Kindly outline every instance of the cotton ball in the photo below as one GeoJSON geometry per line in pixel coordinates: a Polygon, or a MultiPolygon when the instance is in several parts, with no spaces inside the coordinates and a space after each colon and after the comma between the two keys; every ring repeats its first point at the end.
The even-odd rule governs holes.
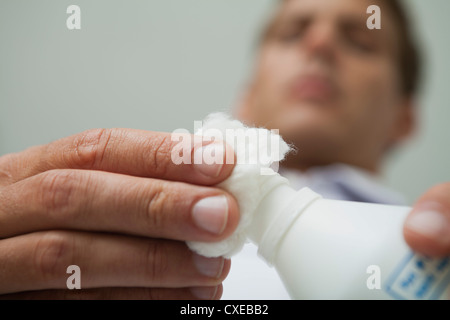
{"type": "Polygon", "coordinates": [[[234,196],[239,206],[240,214],[240,221],[234,233],[223,241],[211,243],[191,241],[187,243],[190,248],[201,255],[209,257],[217,257],[222,256],[228,258],[239,252],[247,241],[247,230],[253,220],[257,207],[265,195],[268,181],[279,175],[269,167],[277,161],[281,161],[291,149],[279,135],[264,128],[251,128],[223,113],[213,113],[206,117],[201,128],[195,134],[205,137],[224,140],[234,148],[236,156],[236,164],[232,173],[226,180],[217,185],[234,196]]]}

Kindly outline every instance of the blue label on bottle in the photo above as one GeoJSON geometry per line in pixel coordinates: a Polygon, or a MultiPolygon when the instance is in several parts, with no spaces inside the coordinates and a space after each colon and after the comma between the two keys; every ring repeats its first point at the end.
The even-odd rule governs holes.
{"type": "Polygon", "coordinates": [[[390,276],[386,284],[385,289],[390,295],[396,299],[421,300],[429,300],[438,299],[450,283],[450,257],[446,257],[441,259],[432,258],[412,253],[410,253],[399,265],[390,276]]]}

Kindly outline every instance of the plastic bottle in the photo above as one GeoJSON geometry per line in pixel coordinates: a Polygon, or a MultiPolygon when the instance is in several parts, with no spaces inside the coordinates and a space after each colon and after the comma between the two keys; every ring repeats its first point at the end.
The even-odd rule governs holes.
{"type": "Polygon", "coordinates": [[[258,245],[258,254],[270,265],[275,267],[291,297],[296,299],[448,299],[450,277],[450,257],[441,259],[433,259],[414,254],[404,240],[402,230],[404,220],[411,209],[407,207],[373,204],[325,199],[308,188],[295,191],[284,178],[279,176],[270,180],[271,187],[260,204],[248,235],[250,239],[258,245]]]}

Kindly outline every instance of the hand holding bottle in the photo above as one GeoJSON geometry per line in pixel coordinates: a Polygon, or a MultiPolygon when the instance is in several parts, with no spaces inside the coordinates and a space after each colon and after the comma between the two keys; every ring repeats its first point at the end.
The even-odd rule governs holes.
{"type": "Polygon", "coordinates": [[[407,243],[412,249],[425,255],[440,257],[450,255],[450,183],[444,183],[436,186],[430,189],[421,197],[417,201],[412,212],[408,216],[404,225],[404,236],[407,243]]]}

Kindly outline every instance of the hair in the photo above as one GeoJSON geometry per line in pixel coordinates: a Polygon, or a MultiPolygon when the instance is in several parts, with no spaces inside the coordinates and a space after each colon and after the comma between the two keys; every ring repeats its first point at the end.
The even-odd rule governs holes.
{"type": "Polygon", "coordinates": [[[410,19],[403,5],[403,2],[399,0],[382,0],[384,5],[389,9],[393,19],[395,19],[398,37],[400,52],[398,58],[398,63],[402,84],[402,88],[405,95],[412,95],[418,92],[420,80],[422,63],[421,58],[421,53],[418,45],[416,36],[413,31],[410,23],[410,19]]]}
{"type": "MultiPolygon", "coordinates": [[[[389,10],[392,19],[394,19],[399,46],[399,54],[397,58],[397,63],[400,75],[402,93],[409,97],[416,94],[419,89],[422,70],[422,54],[419,49],[416,36],[413,31],[410,21],[410,19],[402,0],[378,0],[383,6],[389,10]]],[[[277,0],[282,4],[288,0],[277,0]]],[[[260,39],[260,43],[264,40],[265,34],[260,39]]]]}

